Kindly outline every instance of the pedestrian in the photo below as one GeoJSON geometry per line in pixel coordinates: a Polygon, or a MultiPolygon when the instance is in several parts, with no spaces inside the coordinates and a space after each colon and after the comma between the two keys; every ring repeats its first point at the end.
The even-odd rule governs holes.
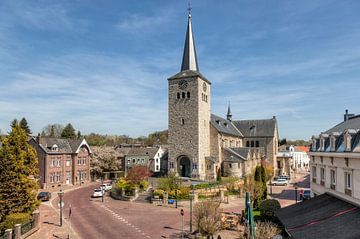
{"type": "Polygon", "coordinates": [[[71,212],[72,214],[71,209],[71,203],[69,206],[69,220],[71,217],[71,212]]]}

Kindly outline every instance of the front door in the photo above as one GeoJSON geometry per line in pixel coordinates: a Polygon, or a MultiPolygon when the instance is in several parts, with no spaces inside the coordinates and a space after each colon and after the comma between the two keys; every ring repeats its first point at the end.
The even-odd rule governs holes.
{"type": "Polygon", "coordinates": [[[181,177],[190,177],[191,171],[191,166],[190,159],[188,157],[184,156],[183,155],[180,159],[179,157],[179,163],[178,172],[181,177]]]}

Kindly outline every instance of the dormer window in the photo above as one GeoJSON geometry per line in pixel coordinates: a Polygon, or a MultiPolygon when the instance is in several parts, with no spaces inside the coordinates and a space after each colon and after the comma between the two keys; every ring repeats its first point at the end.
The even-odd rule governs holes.
{"type": "Polygon", "coordinates": [[[312,151],[316,151],[316,139],[314,138],[312,142],[312,151]]]}
{"type": "Polygon", "coordinates": [[[58,151],[58,147],[55,143],[51,148],[52,151],[58,151]]]}
{"type": "Polygon", "coordinates": [[[320,151],[324,151],[325,138],[324,140],[323,136],[321,139],[320,137],[320,151]]]}
{"type": "Polygon", "coordinates": [[[220,125],[220,121],[218,120],[216,120],[216,122],[219,126],[220,125]]]}
{"type": "Polygon", "coordinates": [[[344,136],[345,144],[345,151],[351,151],[351,136],[347,131],[344,136]]]}
{"type": "Polygon", "coordinates": [[[228,123],[226,122],[225,121],[224,125],[227,129],[228,127],[228,123]]]}
{"type": "Polygon", "coordinates": [[[336,143],[336,138],[333,134],[330,138],[330,151],[335,151],[336,143]]]}

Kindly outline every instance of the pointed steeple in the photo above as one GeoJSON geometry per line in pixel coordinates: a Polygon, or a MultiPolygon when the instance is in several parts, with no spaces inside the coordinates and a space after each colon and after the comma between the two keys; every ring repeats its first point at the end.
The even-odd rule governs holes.
{"type": "Polygon", "coordinates": [[[228,105],[227,119],[227,120],[232,121],[232,114],[230,108],[230,101],[228,105]]]}
{"type": "Polygon", "coordinates": [[[182,62],[181,71],[190,70],[194,71],[199,72],[199,68],[198,66],[196,52],[194,39],[192,30],[191,17],[191,9],[189,6],[188,23],[185,42],[183,56],[182,62]]]}

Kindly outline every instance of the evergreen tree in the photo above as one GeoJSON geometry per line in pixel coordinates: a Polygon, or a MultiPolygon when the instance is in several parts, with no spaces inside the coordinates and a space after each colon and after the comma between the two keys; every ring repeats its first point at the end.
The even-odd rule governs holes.
{"type": "Polygon", "coordinates": [[[19,123],[17,119],[16,118],[11,122],[11,126],[10,124],[11,128],[17,127],[15,126],[19,125],[19,123]]]}
{"type": "Polygon", "coordinates": [[[14,124],[12,130],[2,141],[2,146],[0,149],[0,206],[0,222],[4,221],[7,215],[15,213],[30,213],[38,207],[39,203],[36,196],[38,185],[35,179],[38,174],[36,151],[27,143],[27,136],[24,130],[18,124],[14,124]]]}
{"type": "Polygon", "coordinates": [[[70,123],[66,125],[61,134],[62,139],[63,138],[67,138],[74,139],[76,138],[76,133],[74,132],[76,132],[73,126],[70,123]]]}
{"type": "Polygon", "coordinates": [[[32,133],[29,127],[27,120],[26,120],[24,116],[20,121],[19,123],[21,128],[24,130],[27,135],[31,135],[32,133]]]}
{"type": "Polygon", "coordinates": [[[82,137],[81,132],[79,130],[77,133],[77,139],[81,139],[82,137]]]}

